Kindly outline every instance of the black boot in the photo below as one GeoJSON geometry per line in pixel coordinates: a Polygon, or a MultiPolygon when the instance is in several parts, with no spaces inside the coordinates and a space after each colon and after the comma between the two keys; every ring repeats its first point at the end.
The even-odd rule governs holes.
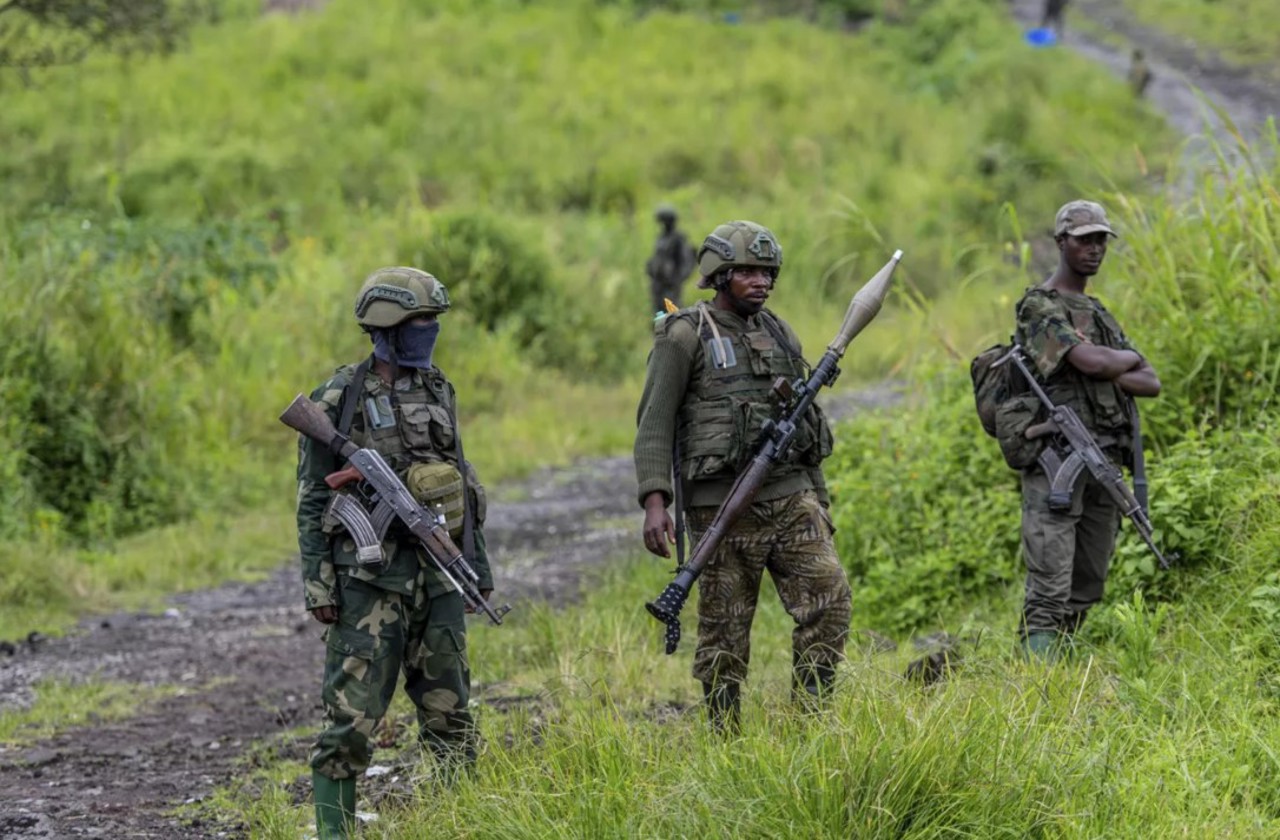
{"type": "Polygon", "coordinates": [[[703,686],[705,699],[707,704],[709,720],[713,729],[718,733],[724,735],[736,735],[740,728],[740,683],[731,682],[709,683],[704,681],[703,686]]]}
{"type": "Polygon", "coordinates": [[[792,689],[792,700],[803,703],[815,703],[830,698],[832,691],[832,687],[835,677],[835,667],[824,663],[801,663],[797,657],[793,656],[792,689]]]}
{"type": "Polygon", "coordinates": [[[422,727],[419,732],[420,743],[426,746],[436,758],[439,769],[437,778],[444,787],[451,787],[464,777],[474,778],[477,758],[477,747],[476,738],[471,730],[446,734],[432,731],[422,727]]]}

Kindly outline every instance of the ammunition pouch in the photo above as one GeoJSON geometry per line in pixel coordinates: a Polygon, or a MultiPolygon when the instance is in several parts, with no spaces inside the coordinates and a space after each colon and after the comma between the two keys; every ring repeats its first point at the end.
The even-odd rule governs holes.
{"type": "Polygon", "coordinates": [[[464,511],[463,477],[454,466],[445,462],[420,462],[410,466],[404,477],[404,484],[414,498],[421,506],[434,514],[441,514],[445,517],[444,527],[455,540],[461,537],[464,511]]]}

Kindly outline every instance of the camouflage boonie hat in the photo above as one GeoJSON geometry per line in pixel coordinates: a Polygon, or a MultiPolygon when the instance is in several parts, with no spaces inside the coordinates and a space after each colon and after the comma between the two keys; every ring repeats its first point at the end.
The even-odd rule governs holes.
{"type": "Polygon", "coordinates": [[[431,274],[412,267],[387,267],[375,271],[366,278],[357,296],[354,309],[357,322],[367,330],[389,328],[418,315],[446,312],[450,307],[447,288],[431,274]]]}
{"type": "Polygon", "coordinates": [[[759,266],[773,269],[775,280],[782,266],[782,249],[770,229],[751,221],[740,220],[721,224],[705,238],[696,258],[701,276],[697,284],[699,288],[711,288],[710,278],[724,268],[739,266],[759,266]]]}
{"type": "Polygon", "coordinates": [[[1110,225],[1104,208],[1098,203],[1082,200],[1077,200],[1068,203],[1058,210],[1055,222],[1055,237],[1063,235],[1082,236],[1097,232],[1105,232],[1112,236],[1118,236],[1110,225]]]}

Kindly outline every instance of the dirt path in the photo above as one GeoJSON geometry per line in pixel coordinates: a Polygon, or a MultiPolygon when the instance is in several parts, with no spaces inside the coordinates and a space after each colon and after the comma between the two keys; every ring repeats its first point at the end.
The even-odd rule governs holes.
{"type": "MultiPolygon", "coordinates": [[[[1280,72],[1234,66],[1209,51],[1141,24],[1115,0],[1072,0],[1067,7],[1065,43],[1069,48],[1111,69],[1117,76],[1126,77],[1130,64],[1130,52],[1134,47],[1141,49],[1154,75],[1146,95],[1180,134],[1193,139],[1186,148],[1189,162],[1212,160],[1212,153],[1202,138],[1207,122],[1213,136],[1230,151],[1234,145],[1217,114],[1203,105],[1197,92],[1222,109],[1246,137],[1254,138],[1269,116],[1280,114],[1280,72]],[[1115,40],[1126,43],[1123,47],[1092,39],[1077,26],[1084,18],[1105,28],[1115,40]]],[[[1027,27],[1039,25],[1044,0],[1013,0],[1011,7],[1016,19],[1027,27]]]]}
{"type": "MultiPolygon", "coordinates": [[[[174,806],[201,799],[230,779],[249,748],[291,728],[318,721],[317,687],[322,653],[318,628],[301,610],[292,562],[263,582],[231,585],[174,598],[169,609],[159,615],[118,615],[85,623],[67,638],[19,644],[12,652],[0,651],[0,708],[28,705],[37,681],[48,678],[113,680],[136,685],[179,686],[179,692],[159,702],[140,704],[136,716],[72,729],[32,746],[0,750],[0,838],[124,837],[203,838],[244,836],[243,828],[205,816],[189,822],[172,815],[174,806]]],[[[634,547],[638,518],[629,457],[585,461],[569,469],[543,471],[524,481],[496,488],[487,531],[503,596],[518,607],[529,599],[571,600],[592,571],[612,555],[634,547]]],[[[1255,127],[1280,110],[1280,89],[1253,73],[1238,70],[1139,25],[1100,0],[1076,0],[1071,12],[1109,20],[1108,28],[1144,49],[1156,75],[1148,97],[1188,136],[1202,131],[1205,111],[1190,88],[1199,87],[1242,128],[1255,127]]],[[[896,397],[891,388],[833,395],[825,401],[834,415],[890,404],[896,397]]],[[[1124,75],[1129,51],[1094,42],[1069,29],[1066,44],[1124,75]]],[[[1038,20],[1041,0],[1013,0],[1014,15],[1030,26],[1038,20]]]]}
{"type": "MultiPolygon", "coordinates": [[[[110,680],[141,686],[178,686],[180,692],[159,702],[143,703],[133,717],[71,729],[33,746],[0,749],[0,838],[124,837],[155,838],[242,837],[243,828],[206,814],[193,822],[172,815],[174,806],[200,800],[230,779],[249,748],[290,729],[319,721],[318,682],[322,660],[320,629],[301,609],[295,566],[291,561],[263,582],[233,584],[176,597],[161,614],[122,614],[86,622],[66,638],[21,643],[9,654],[0,653],[0,708],[29,705],[36,682],[49,678],[110,680]]],[[[486,532],[502,597],[518,609],[532,598],[559,603],[574,599],[595,568],[622,552],[636,549],[639,518],[630,456],[583,461],[570,468],[541,471],[526,480],[494,488],[486,532]]],[[[899,398],[888,386],[829,395],[823,402],[835,417],[888,404],[899,398]]],[[[297,759],[306,745],[293,743],[283,746],[297,759]]]]}

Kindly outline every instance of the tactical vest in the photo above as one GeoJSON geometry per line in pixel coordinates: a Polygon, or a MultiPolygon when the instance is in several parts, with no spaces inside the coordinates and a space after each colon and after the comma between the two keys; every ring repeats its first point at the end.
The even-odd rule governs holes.
{"type": "MultiPolygon", "coordinates": [[[[793,381],[806,375],[806,366],[773,314],[763,310],[745,331],[716,322],[720,335],[732,344],[731,365],[716,365],[716,355],[710,347],[714,337],[709,325],[700,320],[699,306],[669,317],[687,318],[698,333],[698,345],[686,394],[678,415],[677,438],[680,446],[682,476],[689,481],[733,479],[757,451],[765,420],[777,417],[771,388],[778,376],[793,381]]],[[[802,421],[786,460],[775,465],[771,477],[781,477],[818,466],[832,452],[833,438],[825,416],[815,402],[802,421]]]]}
{"type": "MultiPolygon", "coordinates": [[[[1109,438],[1123,451],[1131,446],[1131,429],[1130,398],[1117,386],[1111,382],[1088,377],[1067,362],[1042,384],[1053,403],[1072,407],[1091,431],[1109,438]]],[[[1053,290],[1033,289],[1026,294],[1047,294],[1053,296],[1062,304],[1070,319],[1072,327],[1093,344],[1114,349],[1130,349],[1116,320],[1095,298],[1083,295],[1064,295],[1053,290]]],[[[1026,337],[1020,329],[1016,339],[1022,344],[1026,337]]]]}
{"type": "MultiPolygon", "coordinates": [[[[353,382],[346,392],[346,398],[355,400],[349,435],[357,446],[378,451],[420,502],[444,514],[447,528],[456,539],[460,537],[465,512],[463,479],[458,469],[455,404],[452,388],[438,369],[422,370],[405,368],[401,371],[409,377],[410,388],[396,389],[393,400],[390,386],[375,375],[366,375],[363,390],[353,382]],[[451,476],[420,470],[416,465],[447,464],[454,468],[451,476]]],[[[479,492],[473,474],[468,474],[472,494],[479,492]]],[[[484,511],[477,511],[477,521],[483,521],[484,511]]]]}

